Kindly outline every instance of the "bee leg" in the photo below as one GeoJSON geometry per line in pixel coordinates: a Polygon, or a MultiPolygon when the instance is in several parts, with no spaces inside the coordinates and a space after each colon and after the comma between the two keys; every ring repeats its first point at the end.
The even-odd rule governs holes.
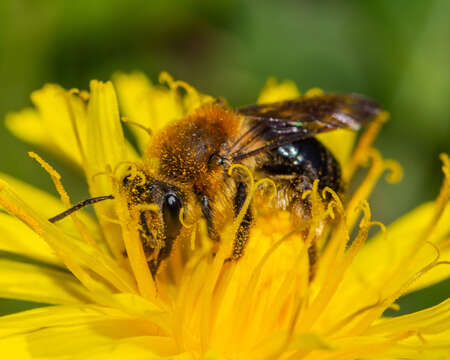
{"type": "Polygon", "coordinates": [[[159,256],[157,259],[153,259],[149,261],[148,262],[148,266],[150,270],[153,280],[155,280],[156,276],[158,270],[162,259],[159,256]]]}
{"type": "MultiPolygon", "coordinates": [[[[294,213],[297,218],[297,221],[308,221],[311,217],[311,204],[309,200],[301,198],[301,195],[304,191],[312,189],[313,183],[312,179],[303,176],[299,176],[292,182],[296,185],[292,185],[295,190],[289,192],[294,193],[292,204],[291,205],[294,213]]],[[[314,279],[317,270],[318,250],[317,244],[314,237],[307,250],[308,251],[309,271],[309,276],[308,278],[310,283],[314,279]]],[[[307,239],[308,235],[308,230],[302,232],[303,239],[307,239]]]]}
{"type": "Polygon", "coordinates": [[[313,282],[311,281],[314,280],[316,274],[317,268],[317,264],[318,250],[317,245],[315,241],[313,241],[310,245],[308,249],[309,267],[309,282],[313,282]]]}
{"type": "MultiPolygon", "coordinates": [[[[236,260],[240,258],[243,254],[246,244],[249,238],[250,232],[250,227],[253,220],[253,214],[250,206],[249,206],[237,231],[236,237],[234,241],[232,255],[229,260],[236,260]]],[[[246,199],[247,193],[247,184],[240,182],[236,186],[236,195],[234,201],[234,206],[235,216],[238,216],[246,199]]]]}
{"type": "Polygon", "coordinates": [[[209,197],[205,195],[201,195],[200,198],[201,207],[202,213],[206,221],[207,229],[209,238],[216,242],[220,242],[220,237],[215,228],[213,221],[213,216],[210,202],[211,202],[210,198],[209,197]]]}

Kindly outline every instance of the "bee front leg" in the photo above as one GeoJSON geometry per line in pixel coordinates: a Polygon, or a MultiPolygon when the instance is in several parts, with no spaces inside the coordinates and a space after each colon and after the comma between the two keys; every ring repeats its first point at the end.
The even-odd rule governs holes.
{"type": "Polygon", "coordinates": [[[213,219],[213,215],[211,206],[211,202],[210,198],[206,195],[201,195],[200,197],[200,201],[202,213],[206,221],[207,229],[209,238],[215,242],[219,242],[220,241],[220,237],[215,227],[213,219]]]}

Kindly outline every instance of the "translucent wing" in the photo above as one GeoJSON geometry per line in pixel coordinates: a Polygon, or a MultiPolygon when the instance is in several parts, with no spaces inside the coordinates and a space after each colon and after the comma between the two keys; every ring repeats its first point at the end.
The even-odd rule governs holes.
{"type": "Polygon", "coordinates": [[[311,97],[304,97],[282,102],[254,105],[238,109],[238,113],[243,114],[249,125],[249,129],[232,147],[233,160],[240,160],[294,141],[312,137],[319,133],[340,128],[346,128],[357,130],[363,125],[373,120],[381,110],[380,105],[371,99],[355,94],[334,94],[330,93],[311,97]],[[262,139],[265,145],[260,145],[262,139]]]}

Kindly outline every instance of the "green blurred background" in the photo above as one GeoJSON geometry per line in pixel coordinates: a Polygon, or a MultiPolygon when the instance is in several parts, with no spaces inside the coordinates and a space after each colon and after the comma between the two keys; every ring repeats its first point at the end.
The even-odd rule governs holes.
{"type": "MultiPolygon", "coordinates": [[[[203,92],[226,98],[235,106],[253,103],[268,76],[294,80],[302,91],[312,87],[320,87],[327,91],[363,93],[377,99],[392,115],[392,119],[384,128],[376,143],[385,157],[396,158],[404,167],[404,179],[400,184],[390,185],[380,182],[372,198],[374,218],[387,223],[424,201],[433,199],[438,192],[441,179],[439,153],[450,151],[450,2],[445,0],[411,1],[403,0],[293,1],[223,1],[191,0],[179,1],[95,0],[59,1],[1,0],[0,5],[0,117],[4,119],[6,113],[30,105],[29,94],[47,82],[59,83],[67,88],[87,88],[90,79],[108,80],[115,71],[143,71],[155,82],[160,70],[166,70],[176,78],[187,81],[203,92]]],[[[0,170],[54,192],[48,176],[25,153],[34,147],[20,142],[8,133],[2,123],[0,127],[0,170]]],[[[403,313],[439,302],[450,294],[450,280],[409,296],[400,301],[403,313]]],[[[64,182],[76,202],[86,197],[86,188],[80,176],[48,154],[43,154],[63,173],[64,182]]],[[[15,312],[35,304],[0,299],[0,313],[15,312]]]]}

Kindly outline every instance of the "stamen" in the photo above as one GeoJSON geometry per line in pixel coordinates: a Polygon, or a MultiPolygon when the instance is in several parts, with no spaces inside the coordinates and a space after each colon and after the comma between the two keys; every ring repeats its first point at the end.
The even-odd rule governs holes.
{"type": "Polygon", "coordinates": [[[431,221],[427,227],[424,232],[424,238],[429,239],[433,233],[445,209],[449,205],[450,191],[450,160],[447,154],[444,153],[440,155],[442,163],[443,161],[442,170],[444,174],[444,178],[443,183],[441,187],[440,192],[435,202],[436,204],[436,210],[434,215],[431,221]]]}
{"type": "Polygon", "coordinates": [[[99,218],[108,222],[116,224],[121,225],[121,222],[117,219],[115,219],[103,214],[101,214],[97,216],[99,217],[99,218]]]}
{"type": "Polygon", "coordinates": [[[391,171],[386,174],[385,179],[388,183],[393,184],[400,182],[403,176],[403,169],[401,165],[396,161],[391,159],[388,159],[384,160],[384,166],[385,170],[389,170],[391,171]]]}
{"type": "Polygon", "coordinates": [[[161,211],[160,207],[156,204],[155,203],[147,204],[143,203],[145,204],[137,204],[133,206],[134,211],[135,210],[138,210],[139,212],[146,211],[150,211],[159,212],[161,211]]]}
{"type": "Polygon", "coordinates": [[[269,201],[273,200],[277,193],[277,186],[275,182],[272,179],[268,178],[264,178],[256,182],[255,187],[257,188],[264,183],[267,183],[271,185],[272,189],[273,190],[268,199],[269,201]]]}
{"type": "Polygon", "coordinates": [[[153,133],[151,129],[145,126],[134,121],[132,121],[125,117],[121,117],[122,122],[127,123],[131,125],[135,126],[145,131],[149,136],[150,137],[152,137],[153,133]]]}
{"type": "Polygon", "coordinates": [[[138,169],[134,163],[131,167],[130,178],[130,180],[133,180],[138,177],[141,179],[139,183],[136,184],[136,186],[142,186],[146,185],[147,181],[147,178],[144,172],[138,169]]]}
{"type": "Polygon", "coordinates": [[[341,200],[337,194],[334,190],[327,186],[322,190],[322,199],[326,200],[327,194],[331,195],[333,199],[333,201],[329,201],[327,208],[327,213],[330,217],[330,218],[334,220],[335,219],[335,215],[333,209],[335,206],[338,210],[339,214],[343,215],[345,211],[341,200]]]}
{"type": "Polygon", "coordinates": [[[32,158],[36,160],[46,172],[50,175],[55,187],[61,198],[61,199],[65,206],[69,207],[71,206],[70,201],[70,199],[61,182],[61,177],[59,173],[50,165],[40,157],[40,156],[33,152],[28,152],[28,155],[32,158]]]}
{"type": "Polygon", "coordinates": [[[106,171],[99,171],[101,172],[94,173],[91,177],[91,181],[94,182],[94,180],[98,177],[103,175],[107,176],[111,175],[106,171]]]}
{"type": "Polygon", "coordinates": [[[191,224],[187,224],[184,220],[184,208],[183,206],[180,210],[179,215],[179,220],[183,227],[187,228],[191,228],[198,222],[196,221],[191,224]]]}
{"type": "MultiPolygon", "coordinates": [[[[305,242],[306,246],[309,247],[313,242],[317,234],[317,229],[319,229],[321,222],[325,219],[326,215],[326,211],[324,209],[323,203],[321,199],[318,191],[319,179],[315,179],[313,183],[312,189],[305,191],[310,198],[311,208],[311,222],[305,242]]],[[[301,198],[307,198],[304,193],[301,198]]]]}
{"type": "Polygon", "coordinates": [[[383,111],[378,114],[377,118],[368,125],[366,131],[362,135],[349,162],[343,169],[343,178],[346,183],[350,181],[359,165],[363,164],[368,156],[371,146],[382,126],[386,122],[387,122],[390,116],[388,112],[383,111]]]}
{"type": "Polygon", "coordinates": [[[369,196],[378,180],[385,169],[382,157],[378,151],[374,149],[370,149],[368,156],[372,159],[372,163],[367,173],[365,178],[352,195],[346,207],[346,212],[348,215],[348,221],[349,229],[352,229],[357,219],[358,213],[356,209],[362,201],[365,201],[369,196]]]}
{"type": "Polygon", "coordinates": [[[88,101],[90,97],[90,93],[88,91],[84,90],[80,90],[77,88],[72,88],[68,90],[68,94],[71,95],[75,95],[85,102],[89,102],[88,101]]]}
{"type": "Polygon", "coordinates": [[[322,89],[318,88],[312,88],[308,90],[307,90],[305,94],[304,93],[304,98],[309,98],[319,96],[324,94],[324,91],[322,89]]]}
{"type": "MultiPolygon", "coordinates": [[[[351,323],[354,319],[368,311],[377,307],[381,305],[382,302],[380,298],[379,298],[376,303],[366,306],[353,312],[342,319],[326,332],[327,335],[334,334],[336,334],[338,331],[346,326],[351,323]]],[[[393,304],[391,305],[395,305],[399,306],[397,304],[393,304]]]]}
{"type": "Polygon", "coordinates": [[[176,91],[178,89],[176,88],[181,88],[185,90],[189,95],[193,97],[194,101],[200,103],[200,95],[192,86],[185,82],[180,80],[174,80],[173,77],[166,72],[161,72],[159,76],[159,81],[161,84],[166,83],[169,87],[172,90],[176,91]]]}
{"type": "Polygon", "coordinates": [[[192,86],[185,82],[180,80],[174,80],[172,76],[166,72],[164,71],[160,73],[159,78],[159,82],[162,83],[167,83],[171,89],[175,89],[179,87],[185,89],[188,93],[192,93],[192,94],[196,93],[196,91],[192,86]]]}
{"type": "MultiPolygon", "coordinates": [[[[341,221],[331,241],[332,248],[338,248],[335,256],[331,252],[327,252],[328,262],[323,276],[327,278],[326,282],[327,286],[321,288],[306,312],[304,312],[299,320],[302,325],[302,329],[310,329],[319,318],[323,310],[329,303],[336,293],[336,290],[344,278],[345,272],[359,249],[366,239],[370,226],[370,211],[367,202],[359,205],[364,214],[359,233],[346,253],[344,251],[347,243],[348,235],[345,231],[346,227],[344,221],[341,221]]],[[[312,193],[314,196],[314,188],[312,193]]]]}
{"type": "Polygon", "coordinates": [[[121,166],[125,165],[129,165],[130,167],[135,164],[134,163],[130,161],[119,161],[121,162],[117,163],[113,170],[113,176],[116,177],[117,177],[117,173],[119,170],[121,166]]]}
{"type": "Polygon", "coordinates": [[[83,243],[68,236],[62,231],[45,220],[39,218],[39,214],[35,214],[9,187],[6,183],[0,181],[0,205],[4,206],[7,210],[25,223],[35,232],[43,238],[67,267],[80,281],[84,286],[98,296],[111,291],[110,285],[123,292],[135,292],[133,286],[131,276],[128,277],[128,273],[118,271],[110,257],[98,250],[92,248],[88,249],[83,243]],[[99,278],[103,278],[107,282],[106,284],[99,278]]]}
{"type": "Polygon", "coordinates": [[[141,295],[145,298],[155,300],[156,292],[156,287],[151,274],[144,251],[142,242],[139,235],[138,212],[145,209],[148,210],[152,208],[152,205],[156,205],[157,211],[159,208],[156,204],[152,204],[145,206],[137,206],[132,209],[136,212],[132,215],[129,210],[126,197],[117,192],[116,210],[119,221],[121,222],[122,236],[130,265],[137,283],[137,286],[141,295]]]}
{"type": "MultiPolygon", "coordinates": [[[[40,156],[33,152],[28,152],[29,156],[37,161],[45,171],[49,174],[56,189],[60,196],[63,203],[67,208],[71,208],[71,204],[69,195],[65,190],[61,182],[61,177],[59,173],[49,164],[40,157],[40,156]]],[[[75,214],[72,214],[76,209],[69,212],[68,214],[65,212],[49,220],[53,219],[55,221],[70,214],[78,231],[85,242],[93,246],[98,247],[98,244],[97,244],[85,225],[75,214]]]]}
{"type": "Polygon", "coordinates": [[[242,293],[237,295],[235,302],[239,303],[239,307],[236,311],[236,318],[240,321],[234,325],[238,329],[246,329],[245,323],[247,318],[247,314],[252,310],[252,304],[254,304],[259,294],[258,286],[262,286],[259,281],[262,275],[263,269],[272,255],[286,242],[292,240],[292,236],[300,230],[298,229],[294,229],[277,241],[272,244],[267,251],[265,251],[263,255],[254,268],[249,279],[245,281],[246,285],[242,293]]]}
{"type": "Polygon", "coordinates": [[[9,185],[7,183],[0,179],[0,204],[5,210],[14,215],[21,220],[26,224],[34,231],[39,235],[44,235],[45,231],[41,225],[20,206],[19,207],[20,201],[11,190],[9,185]],[[5,197],[1,195],[3,192],[7,194],[5,197]],[[12,201],[7,199],[12,197],[12,201]]]}

